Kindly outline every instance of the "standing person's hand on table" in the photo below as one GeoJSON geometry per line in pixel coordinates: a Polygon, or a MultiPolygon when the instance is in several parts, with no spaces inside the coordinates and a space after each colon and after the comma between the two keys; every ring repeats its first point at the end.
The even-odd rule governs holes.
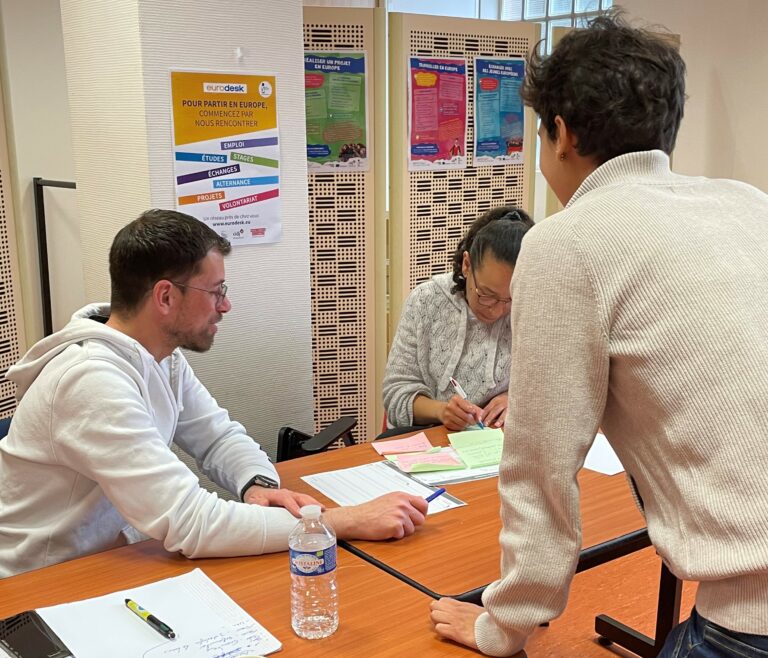
{"type": "Polygon", "coordinates": [[[467,646],[474,649],[478,648],[475,636],[475,623],[478,617],[484,612],[484,608],[481,606],[448,598],[442,598],[436,601],[432,601],[430,605],[431,610],[430,617],[438,635],[442,637],[467,646]]]}

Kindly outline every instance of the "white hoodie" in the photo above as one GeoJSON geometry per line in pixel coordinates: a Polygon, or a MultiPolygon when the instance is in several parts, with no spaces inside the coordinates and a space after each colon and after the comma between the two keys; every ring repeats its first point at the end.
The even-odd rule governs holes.
{"type": "Polygon", "coordinates": [[[261,449],[211,396],[178,350],[159,364],[139,342],[89,317],[96,314],[109,315],[108,307],[91,305],[76,313],[66,327],[36,344],[7,375],[17,386],[18,406],[8,436],[0,442],[0,578],[128,543],[137,530],[164,543],[165,548],[192,557],[249,555],[284,550],[296,519],[286,510],[222,500],[199,486],[198,479],[170,450],[172,440],[197,460],[203,473],[237,495],[253,475],[262,474],[278,480],[274,467],[261,449]]]}

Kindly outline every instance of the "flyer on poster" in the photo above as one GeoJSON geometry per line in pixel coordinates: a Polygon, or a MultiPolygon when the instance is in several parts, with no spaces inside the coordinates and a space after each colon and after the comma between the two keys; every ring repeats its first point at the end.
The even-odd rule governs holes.
{"type": "Polygon", "coordinates": [[[523,144],[524,136],[524,109],[520,93],[520,88],[525,76],[525,61],[521,58],[476,58],[474,65],[475,94],[474,119],[474,166],[505,164],[522,164],[524,160],[523,144]]]}
{"type": "Polygon", "coordinates": [[[409,65],[409,156],[408,167],[409,171],[461,169],[466,167],[467,99],[466,86],[466,60],[453,58],[431,58],[411,57],[409,65]]]}
{"type": "Polygon", "coordinates": [[[279,242],[282,235],[280,215],[280,155],[278,125],[276,77],[272,75],[191,71],[171,71],[175,186],[177,209],[201,220],[235,246],[279,242]]]}
{"type": "Polygon", "coordinates": [[[308,169],[310,173],[343,170],[367,171],[369,167],[369,153],[367,121],[366,57],[364,52],[346,52],[340,53],[305,52],[305,91],[308,169]]]}

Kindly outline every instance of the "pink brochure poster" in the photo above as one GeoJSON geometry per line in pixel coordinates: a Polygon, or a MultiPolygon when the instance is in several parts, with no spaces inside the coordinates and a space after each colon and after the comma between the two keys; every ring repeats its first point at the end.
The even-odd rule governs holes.
{"type": "Polygon", "coordinates": [[[465,59],[411,57],[409,81],[409,136],[408,171],[461,169],[466,167],[467,108],[467,65],[465,59]]]}

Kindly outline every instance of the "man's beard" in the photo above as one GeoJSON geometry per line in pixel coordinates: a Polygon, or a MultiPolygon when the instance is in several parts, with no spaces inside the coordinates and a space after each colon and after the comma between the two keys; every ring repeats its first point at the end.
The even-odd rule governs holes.
{"type": "Polygon", "coordinates": [[[214,335],[210,334],[207,334],[203,336],[180,336],[178,337],[180,341],[179,346],[184,349],[200,353],[203,353],[209,351],[213,344],[214,335]]]}
{"type": "MultiPolygon", "coordinates": [[[[207,325],[206,328],[195,333],[181,329],[170,330],[170,337],[174,344],[184,349],[199,353],[203,353],[210,350],[214,341],[215,333],[209,333],[207,325]]],[[[220,316],[217,321],[221,320],[220,316]]]]}

